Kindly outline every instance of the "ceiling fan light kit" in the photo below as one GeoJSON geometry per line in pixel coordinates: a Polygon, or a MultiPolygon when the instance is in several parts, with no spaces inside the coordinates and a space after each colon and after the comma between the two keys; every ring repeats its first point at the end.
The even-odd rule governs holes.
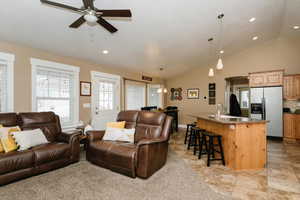
{"type": "Polygon", "coordinates": [[[82,0],[84,5],[82,8],[77,8],[67,5],[59,3],[46,0],[40,0],[41,2],[42,3],[57,7],[66,9],[75,12],[82,14],[83,15],[68,27],[73,28],[77,28],[86,22],[91,23],[97,23],[102,26],[107,30],[112,33],[113,33],[119,30],[106,21],[103,17],[131,17],[132,15],[130,10],[101,10],[97,9],[94,5],[94,0],[82,0]]]}

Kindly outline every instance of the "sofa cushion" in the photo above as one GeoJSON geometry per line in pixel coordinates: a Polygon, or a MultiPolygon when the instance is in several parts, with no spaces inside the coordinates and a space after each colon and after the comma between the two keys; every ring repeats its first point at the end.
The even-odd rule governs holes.
{"type": "Polygon", "coordinates": [[[120,168],[120,170],[125,170],[134,173],[135,169],[136,157],[136,145],[129,143],[120,142],[108,141],[98,141],[91,143],[89,147],[89,153],[90,153],[94,156],[95,156],[103,162],[108,164],[109,166],[108,167],[112,169],[120,168]]]}
{"type": "Polygon", "coordinates": [[[23,169],[28,168],[30,168],[34,166],[34,154],[32,151],[28,150],[27,151],[17,152],[17,151],[6,153],[0,153],[0,174],[8,173],[14,171],[23,169]]]}
{"type": "Polygon", "coordinates": [[[122,111],[118,114],[117,119],[117,121],[126,121],[125,128],[130,129],[135,128],[137,119],[138,117],[139,111],[122,111]]]}
{"type": "Polygon", "coordinates": [[[34,153],[36,162],[35,164],[37,165],[41,165],[41,164],[58,160],[70,157],[70,154],[71,150],[69,145],[64,143],[51,143],[47,144],[44,144],[34,147],[31,149],[34,153]]]}
{"type": "Polygon", "coordinates": [[[19,125],[18,124],[18,121],[17,114],[15,113],[0,113],[0,124],[6,127],[15,126],[19,125]]]}
{"type": "Polygon", "coordinates": [[[21,121],[23,130],[27,130],[39,128],[42,129],[46,137],[49,142],[55,142],[57,138],[61,131],[61,129],[59,119],[53,112],[42,112],[38,113],[21,113],[19,114],[21,121]]]}
{"type": "Polygon", "coordinates": [[[4,127],[0,128],[0,141],[4,150],[6,153],[9,152],[14,151],[19,148],[18,147],[15,140],[12,136],[11,133],[13,132],[17,132],[22,130],[17,126],[14,127],[4,127]]]}
{"type": "Polygon", "coordinates": [[[135,137],[135,143],[143,139],[152,139],[159,138],[161,135],[162,129],[166,116],[164,113],[157,112],[153,112],[141,111],[139,115],[137,121],[135,137]]]}

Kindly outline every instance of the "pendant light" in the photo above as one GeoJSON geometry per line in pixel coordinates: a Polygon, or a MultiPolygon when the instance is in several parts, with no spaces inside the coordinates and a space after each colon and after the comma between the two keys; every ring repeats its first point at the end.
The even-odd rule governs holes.
{"type": "Polygon", "coordinates": [[[219,46],[218,53],[219,57],[216,67],[217,70],[222,70],[224,66],[221,58],[221,53],[220,53],[222,49],[222,42],[223,26],[223,20],[224,14],[220,14],[219,16],[218,14],[218,18],[220,22],[219,25],[220,23],[219,36],[219,46]]]}
{"type": "MultiPolygon", "coordinates": [[[[212,44],[213,38],[209,38],[208,41],[210,45],[210,52],[209,52],[211,56],[212,54],[212,44]]],[[[212,68],[210,68],[208,74],[209,77],[214,77],[214,69],[212,68]]]]}

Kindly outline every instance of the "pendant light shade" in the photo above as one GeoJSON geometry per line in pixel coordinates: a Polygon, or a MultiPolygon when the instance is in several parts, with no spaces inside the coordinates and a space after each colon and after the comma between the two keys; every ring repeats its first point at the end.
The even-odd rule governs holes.
{"type": "Polygon", "coordinates": [[[214,76],[214,72],[213,68],[210,68],[209,71],[208,75],[209,77],[213,77],[214,76]]]}
{"type": "Polygon", "coordinates": [[[219,58],[218,60],[217,67],[216,65],[217,70],[222,70],[224,66],[223,67],[223,63],[221,58],[219,58]]]}
{"type": "Polygon", "coordinates": [[[157,89],[157,93],[162,93],[162,88],[158,88],[160,89],[157,89]]]}
{"type": "Polygon", "coordinates": [[[163,92],[166,93],[168,92],[167,88],[164,88],[163,92]]]}

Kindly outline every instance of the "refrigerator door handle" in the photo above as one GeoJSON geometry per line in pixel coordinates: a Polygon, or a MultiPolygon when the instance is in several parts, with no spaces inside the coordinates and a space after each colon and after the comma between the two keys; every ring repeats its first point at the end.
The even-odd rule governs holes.
{"type": "Polygon", "coordinates": [[[264,97],[262,99],[262,119],[265,120],[266,120],[266,101],[264,97]]]}

